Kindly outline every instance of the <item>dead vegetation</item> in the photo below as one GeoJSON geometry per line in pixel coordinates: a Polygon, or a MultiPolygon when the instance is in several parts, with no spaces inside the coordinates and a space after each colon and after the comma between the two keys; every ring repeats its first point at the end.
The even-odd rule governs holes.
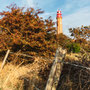
{"type": "MultiPolygon", "coordinates": [[[[14,60],[12,61],[20,60],[21,62],[17,64],[13,63],[11,63],[11,61],[6,63],[5,67],[3,69],[0,73],[0,90],[39,90],[37,89],[42,90],[46,89],[45,88],[48,77],[53,61],[45,59],[42,58],[42,59],[39,57],[35,57],[33,60],[33,62],[29,62],[28,64],[26,63],[25,62],[26,57],[23,58],[17,55],[14,55],[12,59],[14,60]]],[[[86,69],[78,67],[73,66],[68,64],[64,64],[62,72],[59,83],[57,89],[58,90],[90,90],[90,71],[86,69]]],[[[81,53],[77,54],[70,54],[66,55],[65,61],[67,61],[73,64],[82,65],[86,67],[90,67],[90,57],[86,57],[90,55],[89,54],[87,55],[83,52],[80,54],[81,53]]],[[[28,61],[32,60],[31,58],[27,58],[28,61]]],[[[9,56],[8,61],[9,61],[11,56],[9,56]]],[[[0,61],[0,67],[2,63],[0,61]]]]}
{"type": "MultiPolygon", "coordinates": [[[[62,72],[59,83],[57,89],[58,90],[90,90],[90,70],[79,68],[81,67],[75,67],[71,65],[65,64],[64,64],[62,72]]],[[[88,62],[88,67],[90,64],[90,62],[88,62]]]]}
{"type": "MultiPolygon", "coordinates": [[[[51,65],[52,62],[50,61],[42,60],[38,58],[31,64],[27,64],[29,65],[20,66],[22,65],[20,64],[16,66],[11,64],[12,63],[7,63],[3,69],[0,73],[0,89],[3,90],[38,90],[35,88],[39,88],[40,90],[44,90],[45,86],[49,73],[51,65]],[[45,72],[46,70],[46,74],[45,72]]],[[[0,65],[1,67],[1,62],[0,65]]]]}

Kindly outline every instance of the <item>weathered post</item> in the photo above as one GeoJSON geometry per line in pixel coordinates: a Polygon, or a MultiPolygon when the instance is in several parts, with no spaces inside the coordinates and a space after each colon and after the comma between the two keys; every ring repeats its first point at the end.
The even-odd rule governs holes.
{"type": "Polygon", "coordinates": [[[60,47],[56,50],[55,61],[53,63],[50,73],[46,86],[45,90],[56,90],[60,76],[62,71],[63,63],[60,63],[64,60],[63,59],[65,56],[66,51],[64,50],[60,47]],[[61,62],[59,62],[60,59],[61,62]]]}
{"type": "Polygon", "coordinates": [[[4,66],[7,59],[10,52],[10,50],[7,51],[2,64],[0,71],[2,70],[4,66]]]}
{"type": "Polygon", "coordinates": [[[58,53],[59,52],[58,49],[56,50],[55,61],[53,63],[49,76],[49,78],[47,82],[47,84],[45,90],[51,90],[52,88],[53,82],[53,78],[56,70],[56,66],[58,53]]]}
{"type": "Polygon", "coordinates": [[[56,90],[56,89],[58,85],[58,84],[61,74],[63,67],[63,61],[65,57],[66,51],[67,50],[63,50],[60,46],[59,51],[59,53],[57,59],[56,67],[56,71],[54,77],[52,88],[51,90],[56,90]]]}

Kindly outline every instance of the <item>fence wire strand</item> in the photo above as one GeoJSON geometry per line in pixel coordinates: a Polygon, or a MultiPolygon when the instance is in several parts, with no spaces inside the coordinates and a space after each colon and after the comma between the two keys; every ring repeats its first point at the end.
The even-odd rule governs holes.
{"type": "MultiPolygon", "coordinates": [[[[78,64],[73,64],[69,62],[65,62],[65,61],[59,61],[60,63],[69,64],[69,65],[75,66],[75,67],[79,67],[84,69],[86,69],[90,71],[90,67],[85,67],[86,66],[78,65],[78,64]]],[[[35,56],[27,55],[27,54],[20,53],[18,55],[25,56],[25,57],[35,58],[35,56]]],[[[51,60],[51,61],[54,61],[53,59],[50,59],[50,58],[39,57],[40,59],[51,60]]],[[[10,53],[14,53],[14,52],[10,52],[10,53]]],[[[37,58],[38,56],[36,56],[37,58]]],[[[16,54],[17,55],[17,54],[16,54]]]]}

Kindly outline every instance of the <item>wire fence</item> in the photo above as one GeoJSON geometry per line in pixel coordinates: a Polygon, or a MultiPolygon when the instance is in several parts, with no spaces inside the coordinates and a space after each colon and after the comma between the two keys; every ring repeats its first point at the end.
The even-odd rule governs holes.
{"type": "MultiPolygon", "coordinates": [[[[67,85],[66,84],[67,80],[65,83],[63,82],[61,82],[63,81],[62,76],[63,78],[66,77],[64,78],[68,77],[67,78],[69,77],[70,79],[70,72],[73,76],[71,68],[77,67],[78,69],[75,70],[76,73],[74,74],[76,75],[78,71],[79,75],[78,74],[76,78],[80,78],[79,79],[82,77],[85,78],[82,80],[82,78],[80,82],[80,80],[77,80],[79,83],[79,85],[81,82],[81,85],[78,86],[80,87],[77,88],[76,89],[74,84],[73,88],[74,86],[75,90],[85,90],[87,90],[85,89],[90,90],[90,77],[89,77],[90,73],[90,67],[85,67],[87,66],[77,64],[67,61],[63,60],[63,61],[58,60],[58,63],[62,63],[66,65],[68,66],[66,67],[70,66],[69,69],[71,70],[67,70],[65,71],[63,70],[62,72],[63,76],[62,74],[60,78],[62,79],[60,79],[61,81],[59,81],[58,87],[57,90],[61,90],[61,86],[63,89],[64,90],[64,86],[66,87],[67,86],[71,86],[72,84],[72,81],[71,84],[70,83],[70,81],[68,78],[69,81],[68,80],[69,84],[70,84],[71,85],[67,85]],[[69,75],[69,76],[64,72],[67,72],[68,71],[69,75]],[[86,79],[87,81],[86,83],[85,79],[86,78],[87,78],[88,78],[88,80],[86,79]],[[83,86],[85,87],[82,86],[84,84],[85,84],[88,84],[83,86]],[[64,83],[65,85],[64,85],[61,84],[64,83]],[[87,73],[88,70],[89,73],[87,73]],[[63,75],[66,74],[66,76],[63,75]],[[84,83],[82,84],[82,81],[84,83]],[[82,72],[81,70],[82,68],[82,72]],[[84,70],[85,68],[85,72],[84,70]],[[81,75],[82,74],[84,75],[81,75]]],[[[39,57],[39,59],[40,59],[48,60],[49,62],[49,60],[53,62],[56,60],[53,59],[44,57],[34,56],[29,55],[22,53],[19,52],[19,53],[10,52],[9,54],[14,54],[20,56],[31,58],[35,59],[35,58],[39,57]]],[[[43,90],[41,88],[34,83],[32,83],[32,84],[35,89],[36,90],[43,90]]],[[[75,83],[73,83],[77,85],[76,82],[77,84],[76,80],[75,83]]],[[[71,90],[70,88],[66,90],[71,90]]],[[[71,89],[73,90],[74,90],[74,89],[71,89]]]]}
{"type": "MultiPolygon", "coordinates": [[[[75,64],[65,61],[60,61],[59,59],[59,63],[61,63],[68,64],[73,66],[78,67],[89,70],[90,72],[90,67],[86,67],[81,65],[75,64]]],[[[21,53],[15,55],[18,55],[27,57],[34,58],[39,56],[33,56],[21,53]]],[[[41,59],[54,61],[54,59],[47,58],[43,57],[38,57],[41,59]]],[[[9,52],[12,54],[14,54],[14,52],[9,52]]]]}

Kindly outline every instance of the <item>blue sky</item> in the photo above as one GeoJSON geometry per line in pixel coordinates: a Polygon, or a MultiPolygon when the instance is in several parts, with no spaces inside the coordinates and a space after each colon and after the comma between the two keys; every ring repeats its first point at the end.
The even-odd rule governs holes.
{"type": "Polygon", "coordinates": [[[41,16],[44,18],[49,18],[47,17],[52,16],[52,18],[56,23],[56,15],[57,9],[60,9],[62,11],[63,21],[63,30],[64,34],[69,35],[68,28],[73,27],[77,27],[83,25],[90,25],[90,0],[0,0],[0,11],[7,9],[5,7],[11,4],[11,3],[15,3],[19,6],[32,7],[36,8],[36,9],[40,8],[45,11],[41,16]]]}

